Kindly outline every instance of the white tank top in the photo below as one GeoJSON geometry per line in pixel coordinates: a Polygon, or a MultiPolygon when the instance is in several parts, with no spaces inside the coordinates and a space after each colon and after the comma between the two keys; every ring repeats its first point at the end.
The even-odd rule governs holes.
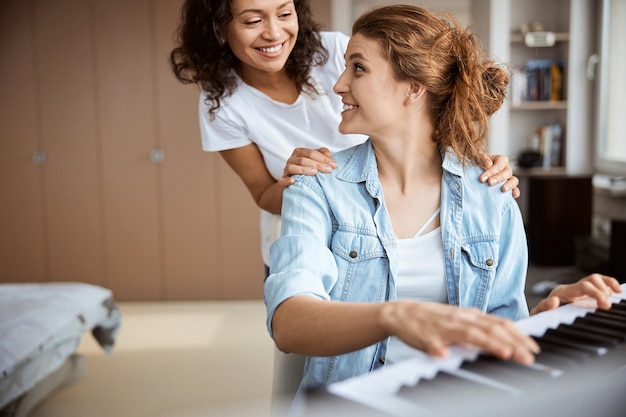
{"type": "MultiPolygon", "coordinates": [[[[448,302],[444,269],[443,247],[440,226],[425,234],[421,234],[439,215],[440,209],[437,209],[433,214],[413,237],[408,239],[398,239],[397,243],[398,253],[398,273],[396,279],[396,291],[398,299],[408,299],[418,301],[426,301],[446,303],[448,302]]],[[[391,337],[387,353],[387,363],[394,363],[415,353],[414,349],[406,345],[397,338],[391,337]]]]}

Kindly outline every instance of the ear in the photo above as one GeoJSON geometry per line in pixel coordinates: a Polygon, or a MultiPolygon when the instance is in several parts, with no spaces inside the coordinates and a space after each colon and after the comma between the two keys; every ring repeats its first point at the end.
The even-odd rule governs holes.
{"type": "Polygon", "coordinates": [[[426,97],[426,89],[423,85],[414,83],[410,85],[407,91],[407,104],[415,103],[424,97],[426,97]]]}

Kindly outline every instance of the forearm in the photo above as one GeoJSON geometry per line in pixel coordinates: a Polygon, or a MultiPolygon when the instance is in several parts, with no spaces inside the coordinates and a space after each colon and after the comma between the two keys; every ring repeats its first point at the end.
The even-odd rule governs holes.
{"type": "Polygon", "coordinates": [[[274,184],[264,190],[261,194],[256,197],[253,195],[258,207],[273,214],[281,214],[282,202],[282,195],[284,188],[279,182],[275,182],[274,184]]]}
{"type": "Polygon", "coordinates": [[[381,317],[382,310],[386,303],[351,303],[319,300],[306,296],[296,296],[285,301],[277,308],[273,318],[272,325],[275,344],[281,351],[313,356],[330,356],[348,353],[371,345],[389,336],[388,332],[383,328],[381,317]]]}

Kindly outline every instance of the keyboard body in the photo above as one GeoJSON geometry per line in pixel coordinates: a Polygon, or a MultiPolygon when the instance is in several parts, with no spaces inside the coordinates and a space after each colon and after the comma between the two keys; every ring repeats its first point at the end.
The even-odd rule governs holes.
{"type": "Polygon", "coordinates": [[[597,310],[594,300],[586,300],[568,305],[521,320],[516,323],[523,332],[535,338],[542,349],[533,366],[529,367],[483,355],[476,349],[453,347],[451,355],[445,358],[435,358],[415,350],[413,355],[402,361],[361,376],[310,391],[307,397],[304,414],[311,417],[319,415],[412,417],[419,416],[443,416],[484,417],[488,416],[523,417],[543,416],[558,417],[609,417],[626,416],[626,284],[622,284],[623,293],[612,296],[613,307],[607,311],[597,310]]]}

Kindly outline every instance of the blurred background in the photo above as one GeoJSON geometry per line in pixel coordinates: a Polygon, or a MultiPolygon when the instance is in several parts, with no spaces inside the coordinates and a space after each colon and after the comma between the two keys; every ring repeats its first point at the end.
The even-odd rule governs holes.
{"type": "MultiPolygon", "coordinates": [[[[169,0],[80,0],[28,1],[4,0],[0,5],[0,55],[4,64],[0,72],[0,282],[83,281],[112,288],[118,300],[257,299],[262,296],[263,267],[259,251],[258,211],[244,186],[217,154],[201,151],[197,117],[198,88],[176,82],[167,63],[181,2],[169,0]]],[[[489,151],[509,156],[521,181],[522,196],[519,200],[529,233],[531,261],[539,266],[582,266],[616,272],[618,265],[610,265],[610,232],[626,214],[623,192],[626,161],[623,121],[615,112],[624,108],[624,81],[608,69],[624,67],[624,47],[608,39],[621,39],[618,25],[612,25],[613,37],[603,40],[602,2],[578,0],[534,1],[447,0],[415,2],[438,11],[448,11],[479,34],[488,53],[511,68],[512,77],[528,70],[528,61],[558,62],[562,73],[560,96],[537,101],[514,94],[492,120],[489,151]],[[553,46],[526,46],[521,31],[532,27],[557,35],[553,46]],[[549,140],[544,136],[558,125],[560,134],[549,140]],[[555,155],[542,158],[548,147],[555,155]],[[600,58],[610,56],[614,66],[600,58]]],[[[350,1],[312,0],[313,9],[325,28],[349,33],[351,21],[369,7],[393,1],[356,0],[350,1]]],[[[613,2],[616,16],[621,2],[613,2]]]]}

